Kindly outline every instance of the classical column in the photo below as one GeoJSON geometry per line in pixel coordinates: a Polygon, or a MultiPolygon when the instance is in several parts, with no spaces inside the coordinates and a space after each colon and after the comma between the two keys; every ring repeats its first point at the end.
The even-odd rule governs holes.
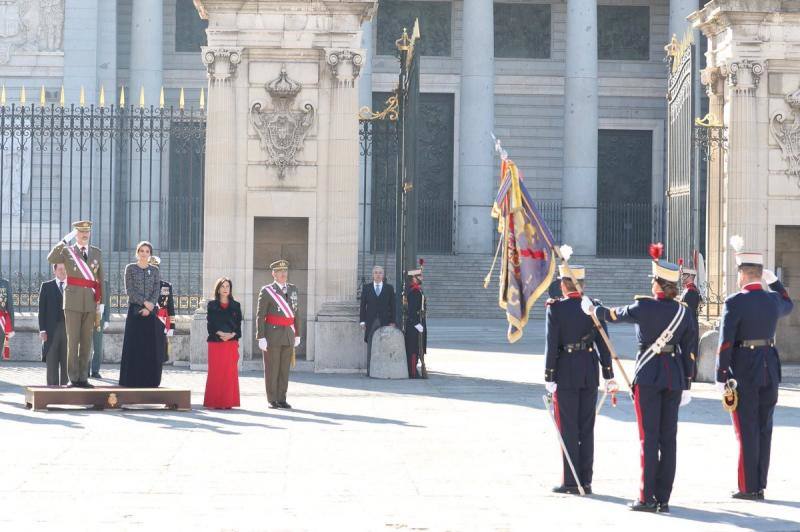
{"type": "Polygon", "coordinates": [[[767,219],[766,182],[759,170],[759,143],[761,138],[766,138],[767,133],[757,118],[757,93],[764,66],[760,63],[745,59],[729,63],[726,68],[729,87],[729,114],[730,118],[727,178],[727,194],[724,220],[726,227],[724,243],[727,249],[726,260],[725,293],[732,294],[738,290],[736,268],[733,252],[730,248],[729,242],[731,235],[741,235],[748,251],[767,253],[767,219]]]}
{"type": "Polygon", "coordinates": [[[325,253],[327,270],[323,290],[328,301],[355,301],[358,251],[358,229],[359,153],[357,112],[359,96],[356,84],[363,63],[364,49],[326,48],[325,53],[330,82],[330,108],[327,174],[324,178],[326,191],[318,196],[325,204],[317,223],[320,228],[324,228],[324,239],[318,243],[325,247],[325,253]]]}
{"type": "MultiPolygon", "coordinates": [[[[371,212],[369,207],[371,203],[371,154],[365,158],[359,151],[359,235],[360,249],[365,253],[369,251],[368,243],[371,237],[371,212]]],[[[362,48],[364,52],[363,62],[358,80],[359,108],[366,106],[372,108],[372,77],[373,43],[372,39],[373,29],[373,22],[369,21],[362,24],[362,48]]],[[[362,271],[360,267],[359,271],[360,275],[362,271]]]]}
{"type": "Polygon", "coordinates": [[[493,222],[489,214],[497,184],[498,169],[494,162],[492,134],[494,127],[494,29],[492,0],[471,0],[463,3],[463,45],[459,113],[458,229],[457,250],[462,253],[488,253],[492,251],[493,231],[493,222]]]}
{"type": "Polygon", "coordinates": [[[129,102],[135,103],[139,101],[140,88],[144,87],[146,103],[157,105],[161,87],[163,82],[163,0],[135,0],[132,5],[129,89],[129,102]]]}
{"type": "Polygon", "coordinates": [[[562,221],[562,241],[573,246],[575,253],[582,255],[596,255],[598,110],[597,11],[596,0],[567,0],[565,101],[564,106],[564,151],[562,221]]]}
{"type": "Polygon", "coordinates": [[[243,49],[239,47],[202,47],[202,59],[207,68],[209,81],[206,140],[204,204],[203,279],[204,294],[211,294],[214,281],[223,275],[241,280],[242,276],[236,274],[238,270],[245,271],[245,265],[232,263],[231,257],[238,257],[236,246],[237,239],[232,236],[243,229],[240,222],[242,215],[240,201],[241,192],[238,188],[237,160],[239,155],[236,144],[237,135],[236,126],[236,91],[234,82],[243,49]]]}
{"type": "Polygon", "coordinates": [[[669,39],[672,35],[676,35],[679,41],[683,39],[690,25],[686,18],[689,14],[699,9],[697,0],[669,0],[669,39]]]}

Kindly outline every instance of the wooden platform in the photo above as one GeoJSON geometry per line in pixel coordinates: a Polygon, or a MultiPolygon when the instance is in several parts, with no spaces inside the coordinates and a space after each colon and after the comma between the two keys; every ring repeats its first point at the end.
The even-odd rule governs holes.
{"type": "Polygon", "coordinates": [[[138,405],[162,405],[169,410],[191,410],[191,395],[190,390],[159,388],[130,388],[109,386],[90,389],[40,386],[26,386],[25,391],[26,408],[37,410],[42,410],[55,405],[86,406],[97,410],[110,409],[118,409],[125,406],[138,405]]]}

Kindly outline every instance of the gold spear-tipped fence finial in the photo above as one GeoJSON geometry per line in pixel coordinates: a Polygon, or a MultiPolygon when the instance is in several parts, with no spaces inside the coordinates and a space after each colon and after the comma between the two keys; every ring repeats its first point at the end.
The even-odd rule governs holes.
{"type": "Polygon", "coordinates": [[[139,101],[139,106],[140,108],[144,108],[145,104],[145,94],[143,84],[140,88],[139,101]]]}
{"type": "Polygon", "coordinates": [[[40,102],[40,106],[44,107],[46,104],[46,97],[44,85],[42,85],[40,89],[40,99],[39,97],[40,102]]]}
{"type": "Polygon", "coordinates": [[[120,107],[125,107],[125,91],[124,86],[121,86],[119,104],[120,107]]]}
{"type": "Polygon", "coordinates": [[[24,84],[21,88],[20,95],[20,103],[23,105],[27,104],[26,103],[26,90],[24,84]]]}
{"type": "Polygon", "coordinates": [[[62,109],[63,108],[65,104],[65,92],[63,84],[62,85],[60,89],[59,101],[59,105],[62,109]]]}
{"type": "Polygon", "coordinates": [[[85,90],[83,86],[82,85],[80,89],[79,100],[79,105],[81,108],[85,107],[85,90]]]}
{"type": "Polygon", "coordinates": [[[163,109],[165,105],[165,96],[164,87],[162,86],[160,91],[159,102],[159,106],[162,110],[163,109]]]}
{"type": "Polygon", "coordinates": [[[199,103],[199,107],[202,111],[205,107],[205,95],[204,88],[201,88],[200,98],[199,103]]]}
{"type": "Polygon", "coordinates": [[[184,110],[185,102],[184,88],[180,88],[179,103],[179,108],[180,110],[184,110]]]}
{"type": "Polygon", "coordinates": [[[105,100],[105,94],[104,87],[105,86],[101,85],[100,89],[99,104],[100,108],[104,108],[106,103],[105,100]]]}

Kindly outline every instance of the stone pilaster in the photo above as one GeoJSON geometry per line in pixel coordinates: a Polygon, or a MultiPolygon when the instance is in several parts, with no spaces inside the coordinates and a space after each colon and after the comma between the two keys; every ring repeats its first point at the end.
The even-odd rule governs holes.
{"type": "Polygon", "coordinates": [[[129,102],[134,103],[139,101],[140,88],[144,87],[146,103],[157,105],[161,87],[163,82],[163,0],[135,0],[132,5],[130,63],[129,102]]]}
{"type": "MultiPolygon", "coordinates": [[[[741,235],[748,250],[767,253],[767,207],[766,194],[760,189],[763,185],[759,165],[759,128],[757,92],[765,69],[762,63],[744,59],[728,63],[725,68],[730,92],[728,106],[730,119],[728,168],[725,213],[725,245],[729,246],[728,241],[732,235],[741,235]]],[[[733,252],[728,252],[726,262],[725,289],[728,295],[737,291],[736,268],[733,252]]]]}
{"type": "Polygon", "coordinates": [[[242,198],[237,186],[237,149],[236,90],[234,84],[238,66],[241,62],[243,49],[239,47],[202,47],[202,59],[208,71],[208,99],[205,168],[203,282],[204,294],[211,294],[216,279],[223,276],[234,278],[234,286],[244,286],[238,282],[244,278],[245,265],[231,259],[239,255],[236,245],[237,240],[231,236],[241,230],[242,198]]]}
{"type": "Polygon", "coordinates": [[[472,0],[464,2],[463,23],[463,44],[459,126],[458,223],[458,251],[464,253],[486,253],[492,251],[493,220],[488,215],[496,186],[498,169],[494,162],[492,134],[494,127],[494,29],[492,0],[472,0]]]}
{"type": "Polygon", "coordinates": [[[598,101],[597,58],[597,9],[596,0],[568,0],[567,5],[565,102],[564,109],[564,164],[563,175],[562,240],[572,246],[577,255],[596,255],[597,186],[598,101]]]}

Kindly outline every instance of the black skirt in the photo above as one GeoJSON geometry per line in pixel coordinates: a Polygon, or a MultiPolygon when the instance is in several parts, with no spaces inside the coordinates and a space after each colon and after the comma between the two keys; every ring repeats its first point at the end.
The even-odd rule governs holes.
{"type": "Polygon", "coordinates": [[[119,383],[120,386],[143,388],[159,387],[161,379],[162,369],[166,345],[164,327],[154,312],[145,318],[137,313],[142,307],[138,305],[131,305],[127,315],[122,352],[119,383]]]}

